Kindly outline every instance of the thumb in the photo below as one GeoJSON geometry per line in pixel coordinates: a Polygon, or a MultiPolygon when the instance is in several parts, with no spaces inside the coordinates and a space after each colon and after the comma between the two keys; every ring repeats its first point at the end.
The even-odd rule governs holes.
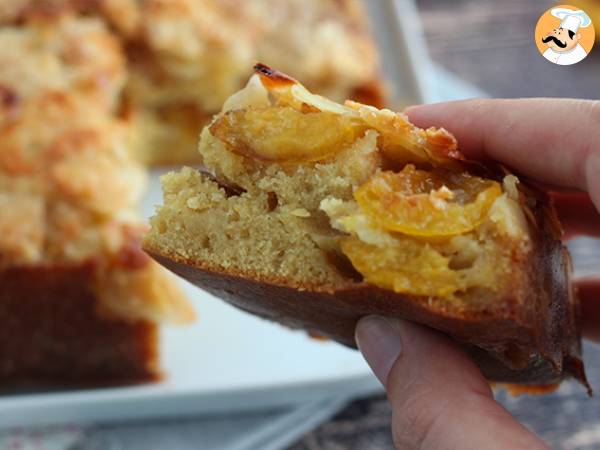
{"type": "Polygon", "coordinates": [[[542,441],[517,421],[499,404],[495,402],[489,385],[476,366],[456,344],[442,334],[415,324],[395,319],[370,316],[359,321],[356,331],[356,339],[362,353],[376,375],[386,388],[393,412],[392,430],[395,446],[400,449],[530,449],[548,449],[542,441]]]}

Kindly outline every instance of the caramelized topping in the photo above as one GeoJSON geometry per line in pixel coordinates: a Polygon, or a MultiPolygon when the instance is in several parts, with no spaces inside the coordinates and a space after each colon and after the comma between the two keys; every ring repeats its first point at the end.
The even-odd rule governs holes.
{"type": "Polygon", "coordinates": [[[389,110],[379,110],[375,108],[351,101],[346,101],[345,106],[357,113],[365,124],[379,133],[378,146],[385,156],[392,161],[404,164],[409,163],[439,165],[446,165],[465,159],[457,149],[457,143],[454,137],[444,129],[430,128],[426,130],[421,129],[411,124],[403,114],[395,113],[389,110]]]}
{"type": "Polygon", "coordinates": [[[258,108],[250,107],[246,109],[228,111],[214,122],[210,127],[211,133],[225,143],[232,152],[261,161],[284,163],[298,163],[319,161],[330,157],[350,145],[364,134],[365,128],[351,118],[327,112],[304,112],[285,106],[258,108]]]}
{"type": "Polygon", "coordinates": [[[291,77],[283,73],[273,69],[261,63],[257,63],[253,68],[255,73],[261,77],[261,81],[268,87],[278,87],[284,85],[290,85],[295,84],[298,82],[291,77]]]}
{"type": "Polygon", "coordinates": [[[456,139],[445,130],[432,128],[425,130],[413,126],[403,114],[384,109],[381,110],[349,100],[342,105],[310,92],[299,83],[286,75],[259,64],[255,68],[255,76],[234,102],[226,103],[224,111],[218,116],[210,127],[211,133],[226,144],[229,151],[261,161],[275,163],[303,163],[320,161],[345,150],[368,130],[375,130],[378,134],[377,148],[387,160],[400,167],[408,163],[417,164],[421,167],[443,166],[463,169],[461,162],[464,158],[457,149],[456,139]],[[255,102],[247,103],[248,98],[255,102]]]}
{"type": "Polygon", "coordinates": [[[469,232],[483,222],[489,209],[496,198],[502,194],[501,186],[497,182],[483,179],[464,173],[455,173],[440,169],[429,171],[416,170],[413,165],[407,165],[400,173],[381,172],[357,190],[354,195],[362,210],[376,223],[383,228],[413,236],[450,236],[469,232]]]}

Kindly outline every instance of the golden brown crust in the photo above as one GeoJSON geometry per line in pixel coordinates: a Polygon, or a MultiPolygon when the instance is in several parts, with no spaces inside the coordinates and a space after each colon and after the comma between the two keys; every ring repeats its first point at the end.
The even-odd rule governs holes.
{"type": "Polygon", "coordinates": [[[346,287],[334,289],[321,286],[290,286],[283,280],[261,280],[251,274],[229,273],[199,266],[191,261],[184,261],[173,255],[162,254],[155,248],[146,249],[159,262],[186,279],[243,310],[290,327],[304,329],[355,348],[354,331],[357,320],[361,317],[371,314],[399,317],[427,325],[447,333],[463,344],[488,379],[500,382],[549,386],[569,377],[575,377],[589,389],[583,370],[577,314],[578,309],[569,280],[570,267],[567,253],[556,234],[553,225],[555,213],[546,198],[529,198],[537,229],[533,237],[534,257],[515,262],[514,272],[527,274],[515,278],[514,283],[501,286],[495,298],[485,298],[485,303],[494,305],[494,311],[481,310],[477,313],[452,308],[446,303],[430,298],[399,294],[364,283],[351,283],[346,287]]]}
{"type": "Polygon", "coordinates": [[[104,385],[136,383],[157,380],[160,376],[158,366],[157,326],[152,322],[141,320],[131,322],[111,316],[103,316],[98,313],[99,301],[93,290],[95,273],[95,261],[89,261],[76,264],[58,264],[5,268],[0,270],[0,354],[0,387],[4,389],[15,384],[29,383],[59,385],[104,385]]]}
{"type": "Polygon", "coordinates": [[[298,81],[286,74],[261,63],[257,63],[253,68],[254,72],[255,73],[261,76],[261,79],[266,87],[269,89],[277,88],[283,86],[292,85],[298,83],[298,81]]]}

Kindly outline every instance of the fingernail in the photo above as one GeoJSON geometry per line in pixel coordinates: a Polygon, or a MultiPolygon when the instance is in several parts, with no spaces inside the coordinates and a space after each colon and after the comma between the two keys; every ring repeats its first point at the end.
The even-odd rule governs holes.
{"type": "Polygon", "coordinates": [[[390,319],[377,316],[369,316],[360,320],[357,325],[355,336],[358,346],[365,359],[381,383],[385,386],[387,381],[390,370],[401,353],[402,345],[398,327],[393,324],[390,319]]]}

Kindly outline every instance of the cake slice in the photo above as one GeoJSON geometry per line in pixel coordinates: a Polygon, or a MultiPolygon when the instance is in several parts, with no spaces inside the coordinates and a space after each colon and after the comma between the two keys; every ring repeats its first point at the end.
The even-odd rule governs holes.
{"type": "Polygon", "coordinates": [[[165,322],[184,323],[193,319],[193,312],[173,277],[141,251],[140,240],[146,226],[136,214],[137,203],[144,189],[146,176],[130,148],[131,135],[128,126],[115,117],[114,112],[125,79],[124,58],[117,43],[100,20],[63,15],[59,18],[41,17],[26,25],[4,26],[0,31],[0,209],[0,390],[23,384],[80,385],[121,384],[154,380],[161,376],[158,357],[158,325],[165,322]]]}
{"type": "Polygon", "coordinates": [[[452,135],[442,129],[417,129],[403,115],[351,102],[341,105],[312,94],[290,77],[260,65],[245,88],[230,98],[202,134],[199,149],[206,167],[202,172],[188,168],[163,176],[164,202],[151,221],[152,230],[145,240],[145,249],[161,263],[183,277],[245,311],[355,347],[354,327],[359,317],[374,314],[405,318],[439,329],[461,342],[491,381],[551,387],[571,375],[586,383],[580,353],[577,303],[571,285],[569,255],[560,242],[561,228],[546,196],[521,183],[517,177],[503,170],[465,161],[452,135]]]}

